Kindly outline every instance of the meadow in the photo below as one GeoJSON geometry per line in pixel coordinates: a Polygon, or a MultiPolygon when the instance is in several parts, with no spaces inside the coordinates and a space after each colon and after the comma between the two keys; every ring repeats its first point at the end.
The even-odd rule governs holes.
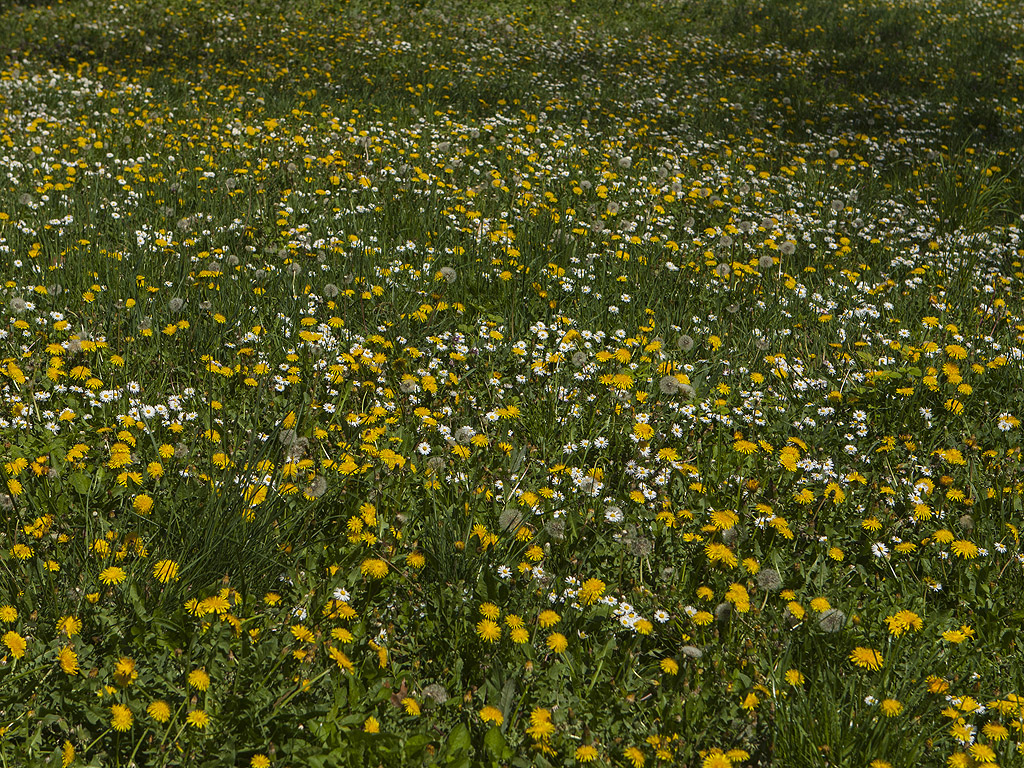
{"type": "Polygon", "coordinates": [[[0,14],[0,766],[500,766],[990,768],[1024,765],[1024,463],[1024,9],[1006,0],[756,0],[407,2],[224,0],[14,0],[0,14]]]}

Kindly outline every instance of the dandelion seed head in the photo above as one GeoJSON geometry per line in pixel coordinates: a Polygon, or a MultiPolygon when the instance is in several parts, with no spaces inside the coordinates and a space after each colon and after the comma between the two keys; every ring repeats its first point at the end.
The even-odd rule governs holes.
{"type": "Polygon", "coordinates": [[[716,620],[720,623],[726,623],[731,619],[733,611],[733,607],[731,603],[727,602],[721,602],[715,607],[714,614],[716,620]]]}
{"type": "Polygon", "coordinates": [[[762,589],[769,592],[775,592],[782,588],[782,580],[778,571],[773,568],[764,568],[759,570],[755,578],[757,585],[762,589]]]}
{"type": "Polygon", "coordinates": [[[841,631],[845,625],[847,617],[843,611],[835,608],[830,608],[821,614],[818,621],[820,628],[827,633],[835,633],[841,631]]]}

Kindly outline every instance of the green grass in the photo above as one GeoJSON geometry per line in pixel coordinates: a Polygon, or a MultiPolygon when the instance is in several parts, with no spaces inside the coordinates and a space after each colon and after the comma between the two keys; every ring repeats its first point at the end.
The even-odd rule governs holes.
{"type": "Polygon", "coordinates": [[[489,766],[1011,766],[1022,761],[1022,473],[1024,18],[1012,2],[778,2],[336,3],[199,0],[103,3],[11,3],[0,14],[9,43],[0,66],[0,481],[0,765],[489,766]]]}

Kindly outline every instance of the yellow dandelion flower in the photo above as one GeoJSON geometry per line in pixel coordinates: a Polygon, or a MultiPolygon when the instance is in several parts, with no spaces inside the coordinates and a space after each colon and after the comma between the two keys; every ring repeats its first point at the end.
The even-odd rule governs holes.
{"type": "Polygon", "coordinates": [[[201,691],[205,691],[209,688],[210,682],[210,678],[204,667],[189,671],[188,678],[188,685],[191,687],[201,691]]]}
{"type": "Polygon", "coordinates": [[[660,665],[659,665],[663,673],[674,676],[679,672],[679,664],[673,658],[665,658],[661,660],[660,665]]]}
{"type": "Polygon", "coordinates": [[[986,744],[981,743],[977,743],[972,745],[969,749],[971,756],[979,763],[994,763],[996,759],[996,755],[993,749],[986,744]]]}
{"type": "Polygon", "coordinates": [[[350,630],[341,627],[337,627],[331,630],[331,636],[336,640],[343,643],[348,643],[354,641],[354,636],[350,630]]]}
{"type": "Polygon", "coordinates": [[[406,713],[411,716],[419,716],[421,713],[420,707],[417,701],[409,696],[401,700],[401,703],[406,713]]]}
{"type": "Polygon", "coordinates": [[[479,637],[484,641],[489,643],[493,643],[499,640],[501,635],[501,627],[496,622],[489,619],[483,619],[476,624],[476,631],[479,637]]]}
{"type": "Polygon", "coordinates": [[[145,515],[149,514],[151,512],[154,505],[154,500],[147,494],[140,494],[133,500],[133,509],[140,514],[145,515]]]}
{"type": "Polygon", "coordinates": [[[531,722],[530,726],[526,729],[527,733],[536,741],[547,739],[553,734],[555,727],[551,720],[551,714],[549,710],[541,708],[535,708],[531,714],[530,718],[531,722]]]}
{"type": "Polygon", "coordinates": [[[935,541],[941,544],[948,544],[953,541],[954,541],[955,537],[948,529],[939,529],[932,535],[935,541]]]}
{"type": "Polygon", "coordinates": [[[70,638],[75,635],[79,634],[82,628],[82,622],[76,617],[68,615],[63,617],[57,622],[56,627],[58,633],[63,634],[70,638]]]}
{"type": "Polygon", "coordinates": [[[805,676],[799,671],[795,669],[790,669],[785,673],[784,678],[788,684],[795,687],[803,685],[805,681],[805,676]]]}
{"type": "Polygon", "coordinates": [[[18,616],[18,612],[17,609],[10,605],[0,606],[0,621],[7,623],[12,623],[16,621],[18,616]]]}
{"type": "Polygon", "coordinates": [[[124,569],[116,566],[111,566],[100,572],[99,579],[104,585],[118,585],[124,581],[127,575],[124,569]]]}
{"type": "Polygon", "coordinates": [[[558,623],[561,617],[554,611],[549,609],[540,613],[538,619],[539,625],[543,628],[548,628],[558,623]]]}
{"type": "Polygon", "coordinates": [[[631,746],[624,749],[624,756],[631,764],[635,768],[641,768],[644,766],[646,759],[644,753],[637,747],[631,746]]]}
{"type": "Polygon", "coordinates": [[[886,618],[889,633],[895,637],[899,637],[909,630],[918,631],[923,627],[923,620],[914,612],[907,610],[901,610],[895,614],[886,618]]]}
{"type": "Polygon", "coordinates": [[[710,523],[716,530],[730,530],[738,524],[739,520],[739,516],[733,510],[716,510],[710,514],[710,523]]]}
{"type": "Polygon", "coordinates": [[[633,434],[640,440],[649,440],[653,437],[654,433],[653,427],[648,424],[642,423],[635,423],[633,429],[633,434]]]}
{"type": "Polygon", "coordinates": [[[798,449],[793,446],[785,446],[780,451],[778,461],[780,466],[790,472],[796,472],[798,468],[797,464],[800,459],[800,454],[798,449]]]}
{"type": "Polygon", "coordinates": [[[814,500],[814,493],[809,489],[805,488],[800,491],[793,494],[793,498],[798,504],[805,505],[811,504],[814,500]]]}
{"type": "Polygon", "coordinates": [[[178,578],[179,565],[175,560],[165,559],[156,563],[153,568],[153,575],[158,581],[165,584],[178,578]]]}
{"type": "Polygon", "coordinates": [[[63,647],[58,654],[58,661],[62,671],[66,674],[71,675],[77,675],[79,671],[78,657],[73,648],[69,645],[63,647]]]}
{"type": "Polygon", "coordinates": [[[112,719],[111,720],[111,727],[115,730],[121,732],[128,731],[132,726],[134,718],[130,710],[127,706],[120,704],[115,704],[110,707],[112,719]]]}
{"type": "Polygon", "coordinates": [[[560,654],[564,652],[568,645],[567,638],[562,634],[558,632],[554,632],[548,635],[546,642],[547,647],[555,653],[560,654]]]}
{"type": "Polygon", "coordinates": [[[423,568],[426,561],[424,555],[417,551],[415,551],[408,554],[405,561],[408,566],[417,570],[423,568]]]}
{"type": "Polygon", "coordinates": [[[196,615],[202,616],[211,613],[215,613],[219,615],[225,614],[230,608],[230,604],[224,595],[214,595],[201,600],[197,606],[198,614],[196,615]]]}
{"type": "Polygon", "coordinates": [[[3,636],[3,642],[7,647],[14,658],[19,659],[25,656],[27,646],[27,642],[21,635],[14,631],[8,631],[3,636]]]}
{"type": "Polygon", "coordinates": [[[881,710],[886,717],[895,717],[902,713],[904,710],[902,703],[895,699],[887,698],[880,703],[881,710]]]}
{"type": "Polygon", "coordinates": [[[489,705],[485,705],[479,712],[479,716],[484,723],[492,723],[495,725],[500,726],[504,720],[504,716],[499,708],[489,705]]]}
{"type": "Polygon", "coordinates": [[[741,439],[734,442],[733,449],[743,455],[749,455],[757,452],[758,448],[757,444],[745,439],[741,439]]]}
{"type": "Polygon", "coordinates": [[[329,646],[328,650],[328,654],[338,665],[340,669],[351,674],[354,673],[354,666],[346,654],[333,646],[329,646]]]}
{"type": "Polygon", "coordinates": [[[606,589],[606,585],[602,580],[595,578],[591,578],[584,582],[579,591],[577,597],[583,604],[588,605],[592,604],[602,597],[606,589]]]}
{"type": "Polygon", "coordinates": [[[367,733],[380,733],[380,722],[373,716],[369,716],[364,722],[363,730],[367,733]]]}
{"type": "Polygon", "coordinates": [[[817,613],[823,613],[831,608],[830,602],[825,597],[818,597],[811,600],[810,605],[811,609],[817,613]]]}
{"type": "Polygon", "coordinates": [[[209,723],[210,719],[208,714],[204,710],[196,709],[189,712],[186,718],[186,723],[197,729],[204,729],[209,723]]]}
{"type": "Polygon", "coordinates": [[[388,574],[389,568],[387,562],[382,559],[376,558],[368,558],[361,563],[360,568],[362,575],[367,576],[373,579],[382,579],[388,574]]]}
{"type": "Polygon", "coordinates": [[[724,544],[720,543],[710,543],[705,546],[705,553],[710,563],[715,563],[722,562],[730,567],[735,568],[738,564],[738,559],[731,549],[724,544]]]}
{"type": "Polygon", "coordinates": [[[164,723],[168,721],[171,715],[171,710],[169,705],[163,700],[155,700],[149,704],[146,711],[149,716],[158,723],[164,723]]]}
{"type": "Polygon", "coordinates": [[[973,712],[979,709],[981,705],[972,696],[967,696],[962,699],[957,707],[963,712],[973,712]]]}
{"type": "Polygon", "coordinates": [[[975,737],[975,733],[972,727],[965,722],[961,718],[959,722],[954,723],[949,732],[952,737],[962,744],[969,744],[975,737]]]}
{"type": "Polygon", "coordinates": [[[949,683],[942,678],[934,675],[931,675],[926,678],[929,693],[936,694],[945,693],[949,691],[949,683]]]}
{"type": "Polygon", "coordinates": [[[732,761],[728,758],[726,754],[719,749],[712,749],[703,759],[702,764],[702,768],[732,768],[732,761]]]}
{"type": "Polygon", "coordinates": [[[699,611],[692,617],[692,621],[699,626],[705,626],[709,625],[713,622],[714,618],[713,614],[707,611],[699,611]]]}
{"type": "Polygon", "coordinates": [[[270,768],[271,762],[268,756],[261,753],[253,756],[250,761],[250,768],[270,768]]]}
{"type": "Polygon", "coordinates": [[[529,631],[523,627],[516,627],[511,631],[510,636],[514,644],[526,644],[529,640],[529,631]]]}
{"type": "Polygon", "coordinates": [[[582,745],[576,749],[574,755],[576,761],[583,763],[588,763],[594,761],[598,754],[597,749],[591,745],[582,745]]]}
{"type": "Polygon", "coordinates": [[[125,686],[131,685],[139,676],[134,660],[128,657],[121,657],[115,665],[114,676],[118,685],[125,686]]]}
{"type": "Polygon", "coordinates": [[[856,647],[851,653],[849,657],[852,663],[859,667],[876,671],[881,668],[884,662],[882,654],[876,650],[863,647],[856,647]]]}
{"type": "Polygon", "coordinates": [[[970,541],[961,539],[953,542],[951,548],[955,555],[963,559],[973,559],[977,557],[979,553],[979,549],[977,545],[970,541]]]}
{"type": "Polygon", "coordinates": [[[989,722],[982,729],[983,734],[990,739],[995,742],[1006,740],[1009,735],[1009,731],[1006,727],[999,723],[989,722]]]}
{"type": "Polygon", "coordinates": [[[484,602],[479,609],[481,614],[484,618],[492,620],[497,620],[500,615],[500,609],[494,603],[488,602],[484,602]]]}

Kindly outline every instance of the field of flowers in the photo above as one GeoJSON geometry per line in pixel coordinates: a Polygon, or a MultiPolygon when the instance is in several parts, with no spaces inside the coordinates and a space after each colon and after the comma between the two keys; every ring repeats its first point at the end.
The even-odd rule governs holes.
{"type": "Polygon", "coordinates": [[[383,3],[249,0],[17,0],[0,11],[0,509],[0,766],[679,766],[1004,767],[1024,764],[1024,462],[1024,12],[1002,0],[745,0],[383,3]]]}

